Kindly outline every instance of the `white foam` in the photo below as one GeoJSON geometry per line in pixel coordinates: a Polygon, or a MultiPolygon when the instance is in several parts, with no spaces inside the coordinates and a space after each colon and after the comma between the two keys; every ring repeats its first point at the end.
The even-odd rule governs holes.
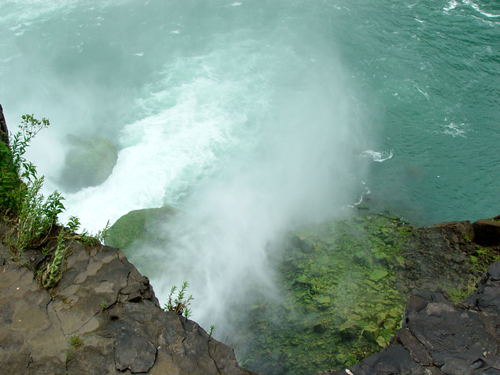
{"type": "Polygon", "coordinates": [[[415,83],[414,86],[427,100],[430,100],[429,97],[428,93],[419,88],[415,83]]]}
{"type": "Polygon", "coordinates": [[[447,11],[447,12],[456,8],[458,4],[459,3],[455,0],[450,0],[447,6],[442,9],[446,11],[447,11]]]}
{"type": "Polygon", "coordinates": [[[135,0],[49,0],[3,0],[1,6],[12,9],[14,10],[7,13],[0,12],[0,25],[14,24],[9,27],[17,27],[22,24],[28,24],[32,21],[38,21],[44,17],[52,16],[58,12],[66,12],[78,6],[83,6],[87,9],[92,9],[96,5],[100,7],[105,7],[111,5],[116,5],[122,3],[127,3],[135,0]]]}
{"type": "Polygon", "coordinates": [[[161,206],[165,204],[176,205],[186,192],[200,181],[218,170],[220,163],[231,154],[236,147],[244,149],[250,146],[258,129],[257,124],[248,121],[250,117],[254,120],[267,109],[273,91],[266,86],[268,74],[274,74],[274,70],[245,74],[246,70],[262,65],[264,56],[258,53],[247,55],[241,52],[249,47],[248,42],[238,42],[224,50],[215,50],[206,55],[176,59],[166,64],[162,75],[144,88],[141,97],[137,101],[137,112],[145,114],[143,118],[124,127],[121,133],[118,160],[111,176],[101,186],[89,188],[67,196],[68,215],[79,215],[83,227],[93,231],[103,228],[108,219],[112,222],[131,210],[161,206]]]}
{"type": "Polygon", "coordinates": [[[500,17],[500,15],[489,13],[486,12],[481,9],[478,4],[477,4],[470,0],[463,0],[463,3],[470,6],[475,10],[481,14],[489,18],[496,18],[500,17]]]}
{"type": "Polygon", "coordinates": [[[467,127],[466,123],[456,124],[453,122],[449,123],[451,124],[442,125],[443,129],[442,133],[450,135],[454,137],[461,137],[466,138],[467,127]]]}
{"type": "Polygon", "coordinates": [[[380,152],[372,150],[365,150],[359,154],[359,156],[366,157],[370,157],[373,161],[378,162],[383,162],[392,158],[393,156],[393,150],[385,151],[380,152]]]}

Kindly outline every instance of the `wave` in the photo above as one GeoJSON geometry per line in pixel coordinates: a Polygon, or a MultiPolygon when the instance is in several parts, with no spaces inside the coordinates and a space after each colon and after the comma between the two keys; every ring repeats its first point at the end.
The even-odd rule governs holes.
{"type": "Polygon", "coordinates": [[[357,156],[366,157],[370,157],[373,161],[378,162],[383,162],[392,158],[393,156],[393,150],[385,151],[380,152],[372,150],[366,150],[362,152],[357,156]]]}
{"type": "Polygon", "coordinates": [[[499,18],[500,16],[500,15],[489,13],[481,9],[479,5],[470,0],[463,0],[463,3],[470,6],[475,10],[481,14],[489,18],[499,18]]]}

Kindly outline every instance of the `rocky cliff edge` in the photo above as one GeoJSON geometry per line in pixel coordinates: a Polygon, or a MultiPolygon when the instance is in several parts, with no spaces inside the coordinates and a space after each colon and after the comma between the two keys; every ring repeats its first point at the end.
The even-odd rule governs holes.
{"type": "MultiPolygon", "coordinates": [[[[8,248],[0,242],[0,359],[2,375],[41,374],[53,375],[120,374],[189,375],[203,374],[236,375],[253,374],[238,366],[232,349],[210,337],[198,324],[175,313],[165,312],[160,306],[147,277],[141,275],[120,250],[102,245],[88,246],[68,240],[66,244],[69,248],[65,272],[56,287],[49,291],[39,287],[33,271],[12,261],[8,248]]],[[[42,252],[26,252],[25,259],[35,271],[44,260],[42,252]]],[[[2,235],[9,229],[4,227],[2,235]]]]}

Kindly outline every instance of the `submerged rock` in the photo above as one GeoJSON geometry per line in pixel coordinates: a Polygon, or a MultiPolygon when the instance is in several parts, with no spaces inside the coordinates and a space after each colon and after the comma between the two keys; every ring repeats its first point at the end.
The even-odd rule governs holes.
{"type": "Polygon", "coordinates": [[[97,186],[103,183],[109,176],[112,172],[117,160],[117,152],[114,146],[108,139],[101,137],[89,137],[79,136],[68,134],[63,141],[68,147],[63,168],[58,179],[59,183],[65,191],[72,193],[86,187],[97,186]]]}

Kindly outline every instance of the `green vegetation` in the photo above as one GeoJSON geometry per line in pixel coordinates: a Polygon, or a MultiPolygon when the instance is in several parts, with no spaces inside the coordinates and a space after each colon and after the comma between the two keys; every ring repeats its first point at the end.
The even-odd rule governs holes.
{"type": "Polygon", "coordinates": [[[23,122],[19,125],[20,131],[13,136],[10,141],[11,147],[9,148],[4,142],[0,142],[0,210],[6,215],[16,215],[21,211],[21,207],[29,185],[23,183],[21,178],[27,180],[32,183],[36,178],[36,170],[35,166],[24,158],[24,154],[32,139],[43,129],[49,126],[49,121],[44,118],[40,121],[34,118],[33,115],[24,115],[22,118],[23,122]]]}
{"type": "Polygon", "coordinates": [[[57,244],[51,261],[43,268],[39,271],[40,277],[40,282],[42,286],[47,289],[51,289],[58,283],[61,278],[63,274],[63,263],[66,257],[66,254],[68,250],[64,243],[65,239],[65,231],[63,227],[59,232],[57,239],[57,244]]]}
{"type": "Polygon", "coordinates": [[[78,336],[80,335],[72,335],[72,336],[68,338],[68,342],[72,348],[76,349],[80,348],[83,344],[84,343],[82,339],[78,336]]]}
{"type": "Polygon", "coordinates": [[[146,243],[150,246],[157,245],[163,247],[169,238],[161,237],[157,234],[165,231],[158,230],[159,226],[163,225],[169,221],[179,211],[174,208],[165,205],[164,207],[131,211],[117,220],[109,230],[109,235],[106,241],[107,245],[119,248],[127,254],[131,250],[139,244],[146,243]]]}
{"type": "Polygon", "coordinates": [[[43,176],[39,177],[35,166],[24,158],[25,153],[33,138],[43,129],[49,127],[49,121],[44,118],[40,121],[32,115],[24,115],[18,131],[10,140],[10,146],[0,141],[0,216],[4,222],[8,222],[12,228],[6,237],[6,242],[9,247],[14,261],[21,265],[25,265],[32,268],[27,262],[23,260],[23,255],[26,250],[39,250],[52,257],[37,271],[37,279],[42,287],[49,289],[54,287],[63,275],[65,259],[68,253],[68,248],[65,244],[65,240],[71,239],[94,245],[103,241],[107,234],[108,226],[96,236],[91,236],[85,231],[80,235],[73,234],[79,227],[79,220],[73,216],[67,224],[68,229],[59,226],[58,217],[65,209],[62,202],[64,198],[56,191],[45,198],[41,192],[44,180],[43,176]],[[56,241],[55,247],[51,245],[55,237],[56,241]]]}
{"type": "Polygon", "coordinates": [[[171,289],[169,296],[168,303],[164,307],[164,311],[174,312],[180,315],[184,315],[187,319],[191,315],[191,311],[188,307],[193,299],[191,295],[186,298],[185,294],[187,289],[189,285],[187,281],[183,283],[181,288],[178,293],[176,298],[173,301],[172,299],[177,288],[175,284],[171,289]]]}
{"type": "Polygon", "coordinates": [[[211,325],[209,329],[209,333],[208,334],[210,339],[212,336],[215,328],[214,325],[211,325]]]}
{"type": "Polygon", "coordinates": [[[277,245],[277,255],[274,261],[278,269],[278,294],[282,299],[270,301],[262,294],[244,308],[235,307],[236,316],[234,324],[243,329],[238,335],[238,355],[251,371],[261,372],[265,370],[288,374],[308,374],[331,368],[345,368],[387,346],[395,331],[399,326],[407,298],[397,291],[396,272],[405,263],[400,254],[400,245],[410,233],[410,229],[396,217],[381,214],[311,225],[288,235],[284,243],[277,245]]]}
{"type": "Polygon", "coordinates": [[[98,231],[96,235],[92,235],[85,229],[79,234],[73,233],[80,229],[80,222],[77,217],[71,216],[67,224],[69,229],[73,234],[71,238],[87,246],[93,246],[98,245],[104,243],[109,234],[110,224],[109,226],[109,220],[106,225],[103,229],[98,231]]]}
{"type": "Polygon", "coordinates": [[[499,253],[493,248],[485,247],[481,247],[476,249],[476,255],[470,255],[470,261],[472,265],[472,269],[478,274],[481,275],[488,266],[493,263],[500,259],[499,253]]]}
{"type": "MultiPolygon", "coordinates": [[[[463,300],[468,296],[475,291],[476,287],[476,282],[472,279],[471,278],[467,284],[464,288],[451,288],[450,291],[450,299],[453,304],[456,304],[463,300]]],[[[463,281],[463,279],[460,280],[463,281]]]]}

